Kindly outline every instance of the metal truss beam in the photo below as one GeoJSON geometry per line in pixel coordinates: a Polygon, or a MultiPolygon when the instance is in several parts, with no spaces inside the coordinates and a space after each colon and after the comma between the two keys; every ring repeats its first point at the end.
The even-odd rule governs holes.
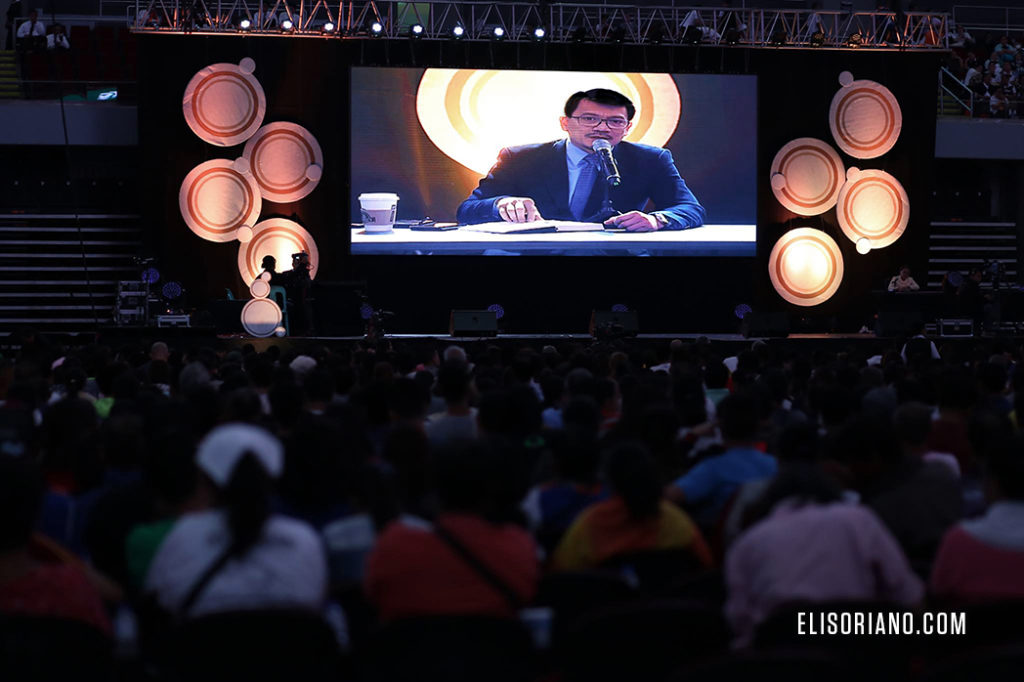
{"type": "Polygon", "coordinates": [[[563,43],[580,42],[618,44],[695,44],[728,47],[811,47],[933,51],[949,49],[949,14],[928,12],[862,12],[713,8],[534,2],[390,2],[378,0],[333,3],[321,0],[136,0],[135,14],[128,20],[133,31],[140,33],[253,34],[344,39],[354,38],[536,42],[535,29],[543,28],[543,41],[563,43]],[[291,21],[291,29],[284,29],[284,19],[291,21]],[[461,27],[461,34],[455,38],[455,26],[461,27]]]}

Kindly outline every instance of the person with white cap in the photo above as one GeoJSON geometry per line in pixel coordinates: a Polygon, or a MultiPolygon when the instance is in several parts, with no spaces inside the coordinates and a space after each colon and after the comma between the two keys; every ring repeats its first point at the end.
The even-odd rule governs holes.
{"type": "Polygon", "coordinates": [[[183,516],[176,524],[155,555],[145,580],[145,591],[154,595],[162,608],[182,619],[218,612],[274,608],[321,610],[326,601],[327,575],[325,553],[318,535],[306,523],[269,513],[274,480],[281,475],[284,465],[284,448],[278,439],[262,428],[234,422],[214,428],[199,444],[196,460],[210,508],[183,516]]]}

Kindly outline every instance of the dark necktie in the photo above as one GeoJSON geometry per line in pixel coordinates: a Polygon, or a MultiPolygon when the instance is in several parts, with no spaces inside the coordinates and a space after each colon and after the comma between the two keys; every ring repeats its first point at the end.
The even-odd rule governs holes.
{"type": "Polygon", "coordinates": [[[569,205],[570,211],[576,220],[581,220],[591,192],[598,174],[599,159],[596,153],[586,155],[579,165],[581,169],[569,205]]]}

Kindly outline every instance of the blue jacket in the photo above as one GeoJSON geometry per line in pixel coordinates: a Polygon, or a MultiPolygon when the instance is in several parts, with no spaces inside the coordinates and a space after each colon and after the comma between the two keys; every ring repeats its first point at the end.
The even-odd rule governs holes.
{"type": "MultiPolygon", "coordinates": [[[[475,224],[502,220],[495,207],[497,200],[509,196],[533,198],[542,217],[551,220],[575,220],[569,209],[568,174],[566,158],[566,139],[557,141],[502,149],[496,164],[469,197],[457,209],[457,219],[460,224],[475,224]]],[[[623,213],[633,210],[643,210],[650,198],[656,210],[670,220],[666,229],[684,229],[701,226],[705,218],[705,211],[681,178],[668,149],[621,141],[613,150],[622,179],[620,186],[609,189],[614,208],[623,213]]],[[[598,178],[584,212],[585,216],[596,215],[603,199],[602,181],[598,178]]]]}

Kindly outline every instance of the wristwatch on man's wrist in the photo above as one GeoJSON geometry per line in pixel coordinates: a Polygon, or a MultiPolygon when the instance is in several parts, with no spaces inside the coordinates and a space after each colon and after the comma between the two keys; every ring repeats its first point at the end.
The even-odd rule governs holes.
{"type": "Polygon", "coordinates": [[[658,223],[659,229],[667,227],[670,223],[670,221],[664,214],[659,212],[651,213],[656,219],[658,223]]]}

